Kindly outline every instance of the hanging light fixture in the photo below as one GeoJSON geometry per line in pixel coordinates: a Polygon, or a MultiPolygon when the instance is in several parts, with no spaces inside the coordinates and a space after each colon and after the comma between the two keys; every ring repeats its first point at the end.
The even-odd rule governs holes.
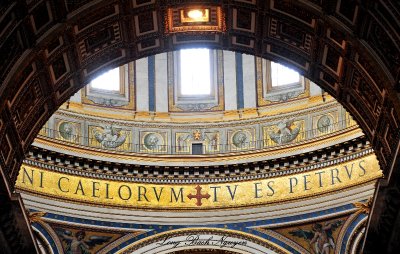
{"type": "Polygon", "coordinates": [[[188,11],[187,12],[187,16],[193,20],[196,21],[201,21],[203,16],[204,16],[204,14],[203,10],[197,9],[193,9],[188,11]]]}
{"type": "Polygon", "coordinates": [[[204,6],[195,5],[191,6],[187,6],[179,8],[167,8],[166,25],[166,33],[175,33],[193,31],[211,31],[222,32],[226,30],[225,19],[222,8],[219,6],[210,5],[204,6]]]}
{"type": "Polygon", "coordinates": [[[209,9],[205,8],[194,7],[192,8],[181,9],[181,22],[187,23],[208,22],[210,21],[209,14],[209,9]]]}

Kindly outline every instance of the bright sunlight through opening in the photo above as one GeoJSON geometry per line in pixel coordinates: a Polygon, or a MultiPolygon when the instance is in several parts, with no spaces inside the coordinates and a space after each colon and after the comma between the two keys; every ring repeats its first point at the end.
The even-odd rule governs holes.
{"type": "Polygon", "coordinates": [[[295,71],[289,68],[279,64],[272,62],[271,63],[271,70],[272,86],[274,87],[288,85],[295,84],[300,82],[300,74],[295,71]]]}
{"type": "Polygon", "coordinates": [[[120,85],[119,67],[111,70],[104,73],[98,77],[93,80],[92,79],[91,86],[93,88],[105,90],[112,91],[119,91],[120,85]]]}
{"type": "Polygon", "coordinates": [[[210,58],[210,49],[186,49],[180,51],[180,60],[181,94],[184,95],[208,95],[211,93],[210,58]]]}

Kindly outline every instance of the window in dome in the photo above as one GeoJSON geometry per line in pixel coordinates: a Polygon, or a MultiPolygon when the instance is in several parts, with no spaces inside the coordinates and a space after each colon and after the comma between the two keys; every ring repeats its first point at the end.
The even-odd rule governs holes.
{"type": "Polygon", "coordinates": [[[180,50],[180,70],[179,74],[180,82],[180,93],[185,96],[190,95],[211,95],[211,65],[210,60],[211,58],[209,49],[200,49],[190,49],[180,50]]]}
{"type": "Polygon", "coordinates": [[[257,101],[258,105],[262,106],[274,103],[281,103],[306,97],[310,95],[310,82],[296,71],[287,67],[262,58],[256,58],[256,73],[257,83],[256,81],[257,91],[261,91],[257,95],[257,101]]]}
{"type": "Polygon", "coordinates": [[[271,63],[271,71],[272,87],[276,87],[292,85],[296,85],[300,83],[300,77],[299,73],[289,68],[279,64],[272,62],[271,63]]]}
{"type": "Polygon", "coordinates": [[[134,61],[103,73],[94,79],[86,86],[81,90],[81,99],[83,104],[95,105],[109,107],[115,107],[127,109],[135,109],[135,100],[134,93],[135,95],[134,74],[134,61]]]}
{"type": "Polygon", "coordinates": [[[224,92],[223,60],[223,55],[221,50],[215,50],[203,48],[187,49],[170,52],[167,54],[168,70],[168,89],[169,103],[168,107],[170,112],[195,111],[219,111],[224,109],[224,104],[223,96],[224,92]]]}
{"type": "Polygon", "coordinates": [[[91,81],[90,86],[95,89],[105,90],[110,91],[119,91],[120,89],[120,73],[119,68],[115,68],[104,73],[93,80],[91,81]]]}

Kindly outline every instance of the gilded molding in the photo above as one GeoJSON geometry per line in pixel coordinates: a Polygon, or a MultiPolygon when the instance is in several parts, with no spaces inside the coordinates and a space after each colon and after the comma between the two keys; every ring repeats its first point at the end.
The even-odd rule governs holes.
{"type": "MultiPolygon", "coordinates": [[[[347,161],[369,155],[373,153],[373,149],[364,149],[359,151],[349,153],[345,151],[339,156],[321,161],[317,158],[313,161],[307,161],[307,164],[303,163],[299,163],[283,167],[269,168],[270,161],[264,161],[264,166],[259,164],[258,169],[250,167],[246,164],[238,164],[243,168],[248,169],[248,173],[239,175],[233,172],[231,173],[226,173],[221,176],[204,175],[204,172],[198,174],[198,177],[185,178],[173,177],[174,173],[172,169],[161,177],[158,175],[153,175],[143,176],[139,167],[137,175],[131,174],[126,174],[122,175],[117,172],[101,172],[93,170],[89,168],[72,168],[67,165],[55,165],[51,163],[42,162],[41,160],[33,159],[24,159],[24,165],[48,169],[49,170],[65,174],[80,176],[84,176],[96,179],[100,179],[122,181],[139,183],[148,182],[150,181],[156,183],[178,183],[182,184],[197,183],[207,183],[212,180],[213,182],[220,183],[227,183],[237,181],[244,181],[261,179],[278,176],[284,176],[297,173],[303,173],[312,170],[320,169],[324,167],[347,161]]],[[[303,157],[298,156],[298,161],[302,161],[303,157]]],[[[171,168],[165,168],[168,170],[171,168]]]]}

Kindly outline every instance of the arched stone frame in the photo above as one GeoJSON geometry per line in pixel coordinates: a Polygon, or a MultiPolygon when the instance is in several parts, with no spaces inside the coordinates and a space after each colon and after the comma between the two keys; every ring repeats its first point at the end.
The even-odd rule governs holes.
{"type": "Polygon", "coordinates": [[[61,253],[62,250],[62,246],[58,238],[55,233],[50,226],[43,222],[37,222],[32,224],[32,226],[33,230],[37,232],[48,245],[49,243],[51,253],[48,254],[54,254],[61,253]]]}
{"type": "Polygon", "coordinates": [[[240,253],[244,254],[253,253],[280,254],[289,254],[291,252],[278,244],[263,238],[238,231],[226,229],[208,228],[199,228],[195,229],[184,229],[174,230],[152,236],[136,242],[128,244],[122,244],[119,246],[127,246],[116,252],[119,254],[138,253],[155,254],[165,254],[183,250],[198,249],[215,249],[231,251],[235,253],[240,253]]]}
{"type": "MultiPolygon", "coordinates": [[[[218,30],[204,31],[199,35],[192,31],[167,33],[165,11],[180,7],[172,2],[166,1],[161,4],[155,1],[141,2],[133,1],[100,1],[85,3],[71,2],[56,6],[55,1],[45,0],[27,4],[14,1],[4,1],[0,6],[3,19],[0,46],[2,60],[0,64],[0,77],[2,84],[0,88],[0,155],[0,165],[5,187],[4,191],[11,195],[20,164],[28,147],[44,123],[59,106],[102,70],[121,65],[139,58],[188,46],[201,44],[214,48],[228,49],[251,54],[292,66],[331,94],[350,111],[370,139],[385,173],[386,180],[381,183],[382,189],[389,183],[398,156],[400,133],[399,129],[400,105],[397,93],[400,85],[399,48],[399,26],[396,20],[400,11],[398,4],[388,1],[365,1],[361,2],[331,1],[323,4],[319,1],[288,2],[284,1],[252,1],[220,2],[210,1],[210,6],[222,6],[224,24],[218,30]]],[[[385,224],[389,233],[394,214],[386,214],[385,219],[374,222],[385,224]]],[[[393,200],[400,196],[399,192],[392,192],[393,200]]],[[[384,206],[392,206],[389,199],[384,206]]]]}
{"type": "Polygon", "coordinates": [[[337,244],[338,246],[335,253],[342,254],[348,253],[353,254],[358,253],[361,249],[362,243],[362,239],[365,234],[365,228],[367,223],[368,217],[365,211],[360,210],[351,216],[346,223],[344,230],[339,237],[340,238],[337,244]]]}

